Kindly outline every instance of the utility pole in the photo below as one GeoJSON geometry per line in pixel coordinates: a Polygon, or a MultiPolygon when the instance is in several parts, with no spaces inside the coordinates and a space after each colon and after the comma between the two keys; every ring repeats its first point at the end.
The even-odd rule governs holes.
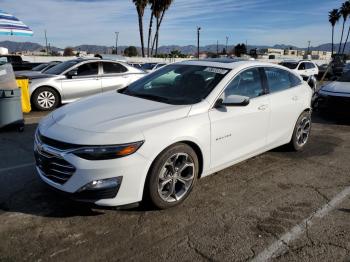
{"type": "Polygon", "coordinates": [[[117,56],[118,52],[118,44],[119,32],[115,32],[116,36],[116,42],[115,49],[116,51],[115,53],[117,56]]]}
{"type": "Polygon", "coordinates": [[[226,47],[225,51],[226,49],[226,54],[228,54],[228,42],[229,38],[230,37],[226,36],[226,47]]]}
{"type": "Polygon", "coordinates": [[[308,41],[308,48],[307,53],[309,56],[310,52],[310,47],[311,41],[308,41]]]}
{"type": "Polygon", "coordinates": [[[48,48],[47,35],[46,28],[44,32],[45,36],[45,40],[46,50],[46,55],[48,55],[48,48]]]}
{"type": "Polygon", "coordinates": [[[217,51],[217,57],[219,53],[219,41],[217,39],[217,49],[216,47],[217,51]]]}
{"type": "Polygon", "coordinates": [[[248,43],[246,39],[246,52],[248,55],[248,43]]]}
{"type": "Polygon", "coordinates": [[[201,27],[198,27],[197,25],[197,57],[199,60],[200,54],[199,53],[200,39],[200,33],[201,27]]]}

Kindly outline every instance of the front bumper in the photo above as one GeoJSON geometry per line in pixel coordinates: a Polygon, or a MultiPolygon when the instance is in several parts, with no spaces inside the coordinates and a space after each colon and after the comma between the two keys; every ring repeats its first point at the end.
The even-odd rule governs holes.
{"type": "Polygon", "coordinates": [[[57,149],[42,143],[36,134],[34,148],[37,163],[36,165],[37,171],[41,179],[47,184],[55,189],[67,194],[73,199],[90,202],[103,206],[115,206],[131,204],[142,200],[144,183],[149,165],[148,160],[136,152],[133,154],[123,158],[108,160],[91,161],[83,159],[67,151],[57,149]],[[99,188],[94,188],[87,191],[86,186],[97,181],[107,181],[110,179],[117,179],[119,183],[115,183],[112,187],[109,183],[99,188]]]}
{"type": "Polygon", "coordinates": [[[330,93],[319,93],[316,97],[313,104],[316,110],[323,111],[331,113],[344,114],[349,114],[350,112],[350,97],[343,96],[337,95],[333,95],[330,93]]]}

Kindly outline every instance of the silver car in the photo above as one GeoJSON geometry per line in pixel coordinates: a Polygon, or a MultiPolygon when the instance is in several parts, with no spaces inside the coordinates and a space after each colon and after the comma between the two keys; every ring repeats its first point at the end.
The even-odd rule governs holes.
{"type": "Polygon", "coordinates": [[[76,59],[61,63],[49,69],[43,74],[34,75],[30,77],[30,85],[31,103],[36,109],[44,111],[53,109],[60,104],[72,102],[80,98],[99,93],[111,90],[121,89],[138,79],[144,76],[145,72],[124,63],[110,60],[94,59],[76,59]]]}

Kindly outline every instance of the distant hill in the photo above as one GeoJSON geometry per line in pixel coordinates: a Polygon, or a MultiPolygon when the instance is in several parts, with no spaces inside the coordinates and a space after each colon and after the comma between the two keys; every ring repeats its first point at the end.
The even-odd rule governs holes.
{"type": "MultiPolygon", "coordinates": [[[[9,52],[19,52],[28,51],[30,52],[39,51],[46,48],[44,46],[37,43],[28,42],[0,41],[0,47],[5,47],[9,49],[9,52]]],[[[184,54],[195,54],[197,51],[197,47],[194,45],[178,46],[180,45],[167,45],[165,46],[160,46],[158,53],[169,53],[174,50],[178,50],[184,54]]],[[[98,53],[102,54],[111,53],[113,46],[91,45],[79,45],[72,47],[76,50],[86,51],[90,53],[98,53]]],[[[286,49],[288,48],[305,50],[308,48],[300,48],[292,45],[278,44],[273,46],[261,45],[251,45],[247,44],[249,49],[254,48],[269,48],[286,49]]],[[[331,43],[328,43],[317,46],[310,47],[311,50],[331,51],[331,43]]],[[[217,49],[217,45],[208,45],[200,47],[200,51],[211,52],[216,53],[217,49]]],[[[51,49],[55,51],[63,50],[64,49],[52,46],[51,45],[51,49]]],[[[225,45],[220,44],[218,47],[220,53],[225,47],[225,45]]],[[[118,49],[119,53],[128,46],[119,46],[118,49]]],[[[350,52],[350,42],[346,47],[346,53],[350,52]]],[[[335,51],[338,51],[339,44],[335,44],[335,51]]],[[[234,46],[230,45],[227,49],[232,50],[234,46]]],[[[137,48],[140,54],[140,47],[137,48]]]]}

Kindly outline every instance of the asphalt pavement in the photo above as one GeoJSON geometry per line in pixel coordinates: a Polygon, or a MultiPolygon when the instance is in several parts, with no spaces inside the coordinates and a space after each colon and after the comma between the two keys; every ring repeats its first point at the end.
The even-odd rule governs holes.
{"type": "Polygon", "coordinates": [[[190,197],[181,206],[162,211],[154,210],[143,206],[126,209],[102,208],[71,201],[47,188],[36,175],[32,150],[34,133],[37,121],[45,114],[35,112],[26,116],[27,124],[23,133],[10,130],[0,131],[0,261],[187,261],[249,261],[253,259],[280,261],[350,261],[350,198],[346,193],[350,185],[350,123],[314,116],[310,142],[303,152],[290,152],[283,148],[271,151],[207,177],[199,180],[190,197]],[[277,246],[276,252],[269,252],[277,246]]]}

